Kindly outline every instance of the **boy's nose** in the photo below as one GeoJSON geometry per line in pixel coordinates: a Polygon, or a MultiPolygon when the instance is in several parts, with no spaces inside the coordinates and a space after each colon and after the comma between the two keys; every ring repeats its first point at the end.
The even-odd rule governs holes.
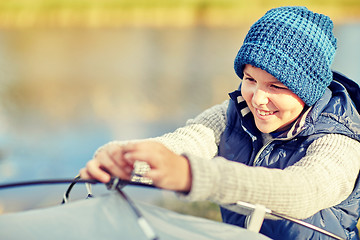
{"type": "Polygon", "coordinates": [[[264,105],[268,103],[269,102],[268,93],[261,89],[257,88],[254,91],[252,99],[253,104],[256,106],[264,105]]]}

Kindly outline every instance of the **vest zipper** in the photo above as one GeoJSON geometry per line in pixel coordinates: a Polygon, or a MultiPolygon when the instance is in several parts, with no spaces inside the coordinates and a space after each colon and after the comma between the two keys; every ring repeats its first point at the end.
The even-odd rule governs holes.
{"type": "Polygon", "coordinates": [[[276,139],[272,139],[268,141],[267,141],[265,145],[261,147],[261,148],[256,155],[253,163],[253,166],[256,166],[256,164],[260,155],[268,145],[274,141],[276,139]]]}
{"type": "Polygon", "coordinates": [[[256,166],[256,164],[258,161],[260,155],[268,145],[271,145],[269,144],[275,141],[284,141],[292,139],[296,136],[299,134],[297,134],[295,135],[290,137],[284,138],[274,138],[270,140],[267,141],[266,144],[265,143],[258,152],[255,157],[254,160],[253,166],[256,166]]]}

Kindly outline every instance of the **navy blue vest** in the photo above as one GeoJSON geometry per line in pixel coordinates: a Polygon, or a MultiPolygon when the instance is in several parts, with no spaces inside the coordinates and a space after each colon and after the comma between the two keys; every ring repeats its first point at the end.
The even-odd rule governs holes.
{"type": "MultiPolygon", "coordinates": [[[[243,163],[250,166],[263,166],[269,168],[283,169],[294,164],[304,156],[309,145],[315,140],[325,134],[334,133],[343,134],[360,141],[360,100],[360,90],[358,85],[340,74],[334,72],[334,79],[322,98],[296,121],[290,130],[282,134],[264,147],[261,134],[256,128],[253,117],[241,95],[240,89],[230,94],[230,101],[227,114],[227,126],[221,137],[219,148],[219,155],[229,160],[243,163]]],[[[304,220],[305,221],[347,239],[359,239],[356,226],[360,213],[360,181],[358,177],[355,188],[349,197],[340,204],[323,210],[304,220]]],[[[260,231],[263,234],[273,239],[329,239],[327,236],[286,220],[273,220],[265,219],[260,231]]],[[[221,207],[222,218],[224,222],[244,227],[246,217],[221,207]]]]}

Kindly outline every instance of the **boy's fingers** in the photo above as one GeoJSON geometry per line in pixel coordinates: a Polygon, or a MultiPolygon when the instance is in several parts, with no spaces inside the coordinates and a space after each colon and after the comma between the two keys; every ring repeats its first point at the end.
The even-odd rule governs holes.
{"type": "Polygon", "coordinates": [[[163,146],[159,143],[155,142],[142,142],[138,143],[134,143],[128,144],[123,147],[123,159],[128,162],[128,164],[132,165],[135,161],[142,161],[146,162],[150,165],[156,165],[157,163],[156,161],[160,158],[164,156],[163,146]]]}
{"type": "Polygon", "coordinates": [[[90,175],[88,174],[86,168],[82,168],[81,170],[80,168],[79,174],[81,179],[91,179],[90,175]]]}
{"type": "Polygon", "coordinates": [[[124,154],[124,158],[127,163],[131,165],[136,161],[140,161],[148,163],[150,166],[154,166],[156,162],[155,163],[156,159],[150,152],[146,151],[136,151],[132,152],[128,152],[124,154]]]}
{"type": "Polygon", "coordinates": [[[159,170],[153,169],[151,170],[149,170],[145,175],[144,173],[144,177],[151,179],[155,185],[159,182],[160,179],[161,181],[160,174],[159,170]]]}
{"type": "Polygon", "coordinates": [[[83,174],[87,174],[86,176],[90,177],[88,178],[96,179],[100,181],[105,183],[109,181],[110,181],[110,174],[105,171],[102,169],[101,168],[98,162],[93,159],[88,162],[86,166],[86,173],[83,174]]]}
{"type": "Polygon", "coordinates": [[[123,152],[123,148],[117,145],[110,145],[108,149],[106,151],[107,158],[108,158],[114,162],[116,164],[120,166],[124,165],[123,164],[122,158],[123,152]]]}
{"type": "Polygon", "coordinates": [[[127,144],[123,146],[122,145],[122,150],[124,154],[128,152],[132,152],[138,150],[138,145],[139,147],[140,143],[129,143],[127,144]]]}

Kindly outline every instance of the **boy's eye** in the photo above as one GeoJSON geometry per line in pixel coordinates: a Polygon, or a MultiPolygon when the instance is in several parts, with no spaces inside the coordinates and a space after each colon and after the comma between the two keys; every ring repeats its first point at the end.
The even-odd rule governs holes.
{"type": "Polygon", "coordinates": [[[244,79],[248,81],[256,81],[254,79],[249,77],[245,77],[244,79]]]}
{"type": "Polygon", "coordinates": [[[279,89],[288,89],[286,87],[277,85],[270,85],[274,88],[279,89]]]}

